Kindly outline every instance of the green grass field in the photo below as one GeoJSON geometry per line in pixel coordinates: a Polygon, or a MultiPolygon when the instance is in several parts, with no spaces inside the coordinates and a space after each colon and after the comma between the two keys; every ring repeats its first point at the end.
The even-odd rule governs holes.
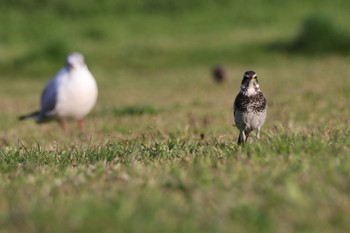
{"type": "Polygon", "coordinates": [[[270,232],[341,233],[350,231],[350,140],[349,117],[350,57],[336,49],[311,53],[284,49],[284,45],[292,44],[299,34],[306,19],[315,16],[330,20],[344,38],[350,34],[349,1],[274,1],[186,0],[102,1],[19,1],[15,3],[4,0],[0,2],[0,123],[0,232],[209,232],[270,232]],[[78,133],[76,122],[70,122],[65,134],[55,122],[38,126],[33,121],[19,122],[16,117],[38,108],[40,93],[46,83],[63,65],[66,54],[71,51],[82,51],[99,87],[98,103],[86,119],[85,135],[78,133]],[[267,99],[269,110],[260,141],[250,137],[251,143],[242,148],[237,145],[238,130],[233,126],[232,103],[239,90],[242,75],[248,69],[258,73],[261,88],[267,99]],[[221,85],[214,83],[211,77],[211,68],[221,63],[228,71],[228,80],[221,85]]]}

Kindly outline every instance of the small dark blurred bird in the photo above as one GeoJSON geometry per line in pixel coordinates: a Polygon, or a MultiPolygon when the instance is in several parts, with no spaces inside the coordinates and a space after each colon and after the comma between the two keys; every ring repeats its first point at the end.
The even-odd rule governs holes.
{"type": "Polygon", "coordinates": [[[236,97],[234,102],[233,109],[234,121],[236,126],[240,132],[238,140],[238,144],[245,144],[250,133],[254,130],[256,130],[256,136],[259,140],[260,136],[260,132],[261,128],[265,121],[267,113],[267,107],[266,100],[259,86],[257,74],[253,71],[248,71],[244,73],[242,83],[241,81],[240,91],[236,97]]]}
{"type": "Polygon", "coordinates": [[[220,83],[224,82],[227,78],[227,73],[226,69],[222,66],[217,66],[212,69],[212,76],[214,81],[218,83],[220,83]]]}

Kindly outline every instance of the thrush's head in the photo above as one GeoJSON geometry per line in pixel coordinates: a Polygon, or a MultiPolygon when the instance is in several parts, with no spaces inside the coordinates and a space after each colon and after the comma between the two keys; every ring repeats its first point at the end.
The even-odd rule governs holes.
{"type": "Polygon", "coordinates": [[[85,64],[83,55],[77,52],[76,52],[69,54],[66,59],[66,65],[69,70],[83,67],[87,66],[85,64]]]}
{"type": "Polygon", "coordinates": [[[243,76],[243,79],[241,83],[241,91],[246,92],[252,93],[260,91],[259,86],[257,74],[253,71],[246,71],[243,76]]]}

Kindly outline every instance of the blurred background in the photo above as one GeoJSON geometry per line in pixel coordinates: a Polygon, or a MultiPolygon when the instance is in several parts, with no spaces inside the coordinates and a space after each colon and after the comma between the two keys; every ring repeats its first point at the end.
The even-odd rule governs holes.
{"type": "MultiPolygon", "coordinates": [[[[275,128],[280,126],[294,130],[306,130],[316,127],[334,125],[346,122],[349,116],[348,103],[350,36],[350,2],[345,0],[305,1],[288,0],[284,1],[270,0],[115,0],[17,0],[0,0],[0,105],[1,113],[0,136],[3,144],[9,144],[19,137],[23,140],[54,138],[62,136],[56,123],[37,127],[33,122],[17,123],[17,116],[38,108],[40,94],[47,81],[63,66],[66,55],[72,51],[79,51],[85,55],[85,59],[99,86],[99,97],[97,105],[87,119],[88,129],[100,143],[109,137],[120,138],[133,138],[149,132],[157,137],[186,137],[201,138],[222,136],[233,140],[238,134],[232,126],[232,103],[238,91],[243,73],[247,70],[255,70],[258,74],[260,85],[268,100],[269,116],[265,128],[265,134],[272,133],[275,128]],[[223,78],[218,82],[213,80],[215,69],[219,69],[223,78]]],[[[70,131],[73,136],[76,125],[71,125],[70,131]]]]}
{"type": "Polygon", "coordinates": [[[297,232],[338,233],[349,232],[350,186],[349,88],[350,84],[350,0],[77,0],[0,0],[0,232],[176,232],[297,232]],[[32,121],[18,122],[18,116],[38,109],[41,92],[49,79],[55,75],[64,64],[67,52],[78,51],[85,55],[85,59],[99,86],[99,97],[96,106],[86,119],[85,134],[80,136],[76,122],[69,122],[67,134],[55,122],[39,125],[32,121]],[[237,146],[238,131],[233,125],[232,104],[239,90],[243,74],[247,70],[257,71],[260,86],[268,102],[268,117],[262,129],[260,144],[251,138],[253,143],[243,148],[237,146]]]}

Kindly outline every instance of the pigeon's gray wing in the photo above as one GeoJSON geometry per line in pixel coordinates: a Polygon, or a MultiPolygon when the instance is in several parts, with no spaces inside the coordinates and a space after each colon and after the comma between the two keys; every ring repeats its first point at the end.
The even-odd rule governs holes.
{"type": "Polygon", "coordinates": [[[54,111],[56,106],[58,93],[58,89],[60,82],[61,78],[65,75],[65,71],[61,70],[55,77],[50,80],[42,93],[41,98],[41,107],[38,122],[43,121],[44,121],[48,118],[52,117],[55,113],[54,111]]]}

